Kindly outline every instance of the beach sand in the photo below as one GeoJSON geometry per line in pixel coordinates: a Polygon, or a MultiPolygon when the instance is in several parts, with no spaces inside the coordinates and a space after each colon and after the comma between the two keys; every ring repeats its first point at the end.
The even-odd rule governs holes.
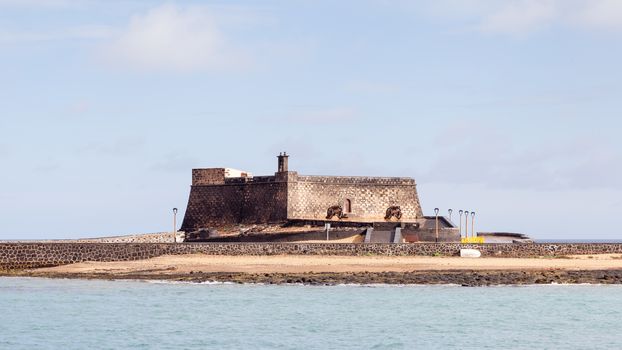
{"type": "Polygon", "coordinates": [[[153,273],[187,273],[191,271],[216,272],[277,273],[336,272],[401,272],[417,270],[423,271],[436,270],[537,270],[548,269],[581,270],[622,269],[622,254],[610,255],[571,256],[563,258],[476,258],[401,256],[397,257],[385,256],[310,256],[306,255],[254,256],[227,256],[193,254],[189,255],[171,255],[136,261],[106,262],[86,262],[48,268],[35,269],[31,271],[42,273],[70,273],[74,274],[87,273],[121,273],[149,271],[153,273]]]}
{"type": "Polygon", "coordinates": [[[607,284],[622,284],[622,254],[568,256],[561,258],[478,258],[399,256],[320,256],[298,255],[260,256],[227,256],[191,254],[187,255],[171,255],[136,261],[106,262],[86,262],[68,265],[19,271],[10,274],[16,276],[63,278],[159,280],[196,282],[214,281],[244,283],[266,283],[271,284],[294,283],[331,285],[345,283],[368,284],[378,283],[399,284],[457,284],[467,286],[509,284],[590,283],[607,284]]]}

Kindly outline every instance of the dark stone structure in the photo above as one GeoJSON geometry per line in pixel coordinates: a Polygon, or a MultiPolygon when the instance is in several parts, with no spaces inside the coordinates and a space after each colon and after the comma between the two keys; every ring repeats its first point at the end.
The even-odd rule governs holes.
{"type": "Polygon", "coordinates": [[[278,171],[272,176],[253,176],[246,172],[226,168],[192,169],[192,184],[187,207],[181,230],[190,232],[205,228],[239,224],[283,223],[293,219],[325,219],[329,208],[338,206],[342,208],[342,218],[335,216],[334,220],[344,219],[367,222],[383,221],[388,208],[399,207],[399,221],[415,221],[423,216],[414,179],[402,177],[354,177],[332,176],[304,176],[288,169],[288,155],[284,152],[278,156],[278,171]]]}
{"type": "Polygon", "coordinates": [[[0,270],[9,270],[55,266],[88,261],[125,261],[145,259],[165,255],[177,255],[199,253],[210,255],[328,255],[353,256],[375,255],[398,256],[458,256],[461,248],[479,249],[484,257],[558,257],[567,255],[606,254],[622,254],[622,244],[613,243],[555,244],[470,244],[448,243],[397,244],[383,243],[324,243],[320,244],[304,243],[135,243],[0,243],[0,270]]]}

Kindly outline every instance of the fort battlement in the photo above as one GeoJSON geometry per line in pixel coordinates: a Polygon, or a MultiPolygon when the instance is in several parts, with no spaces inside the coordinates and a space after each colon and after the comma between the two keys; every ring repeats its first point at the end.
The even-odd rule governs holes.
{"type": "Polygon", "coordinates": [[[414,179],[405,177],[374,177],[352,176],[328,176],[306,175],[300,175],[296,178],[298,182],[320,183],[330,185],[330,184],[337,185],[353,185],[358,184],[365,185],[408,186],[415,186],[416,184],[414,179]]]}
{"type": "Polygon", "coordinates": [[[226,182],[231,179],[241,179],[252,178],[252,174],[242,171],[236,169],[228,168],[208,168],[204,169],[192,169],[192,185],[215,185],[227,183],[226,182]]]}

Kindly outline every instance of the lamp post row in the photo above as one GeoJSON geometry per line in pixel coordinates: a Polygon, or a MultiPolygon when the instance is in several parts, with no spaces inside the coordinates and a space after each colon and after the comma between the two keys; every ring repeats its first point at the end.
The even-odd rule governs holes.
{"type": "MultiPolygon", "coordinates": [[[[468,229],[469,213],[471,217],[471,236],[475,237],[474,223],[475,221],[475,212],[471,210],[471,212],[463,210],[458,210],[459,218],[459,233],[462,238],[462,219],[463,213],[465,216],[465,222],[464,229],[465,227],[464,233],[466,238],[470,237],[469,236],[469,227],[468,229]]],[[[439,239],[439,230],[438,215],[441,209],[437,208],[434,208],[435,218],[435,239],[437,243],[439,239]]],[[[452,221],[452,217],[453,209],[449,208],[448,211],[449,216],[449,220],[452,221]]]]}
{"type": "Polygon", "coordinates": [[[172,231],[173,239],[173,243],[176,243],[176,217],[178,210],[177,208],[173,208],[173,233],[172,231]]]}
{"type": "MultiPolygon", "coordinates": [[[[465,237],[469,238],[468,237],[468,221],[469,211],[459,210],[460,223],[459,226],[459,233],[462,237],[462,215],[465,214],[465,237]]],[[[438,208],[434,208],[435,216],[435,241],[438,242],[439,238],[439,227],[438,216],[440,209],[438,208]]],[[[176,218],[178,210],[177,208],[173,208],[173,229],[172,233],[173,237],[173,242],[176,243],[176,218]]],[[[475,212],[470,212],[471,216],[471,235],[474,236],[474,230],[475,212]]],[[[452,217],[453,209],[448,209],[449,216],[449,220],[452,221],[452,217]]]]}
{"type": "Polygon", "coordinates": [[[439,243],[438,242],[439,238],[439,231],[438,218],[439,208],[435,208],[434,210],[435,214],[435,242],[439,243]]]}

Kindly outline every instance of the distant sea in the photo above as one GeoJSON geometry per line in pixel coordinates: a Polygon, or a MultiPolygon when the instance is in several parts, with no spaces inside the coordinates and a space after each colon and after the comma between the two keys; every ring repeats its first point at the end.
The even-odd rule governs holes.
{"type": "Polygon", "coordinates": [[[338,286],[327,287],[292,285],[277,286],[255,285],[162,283],[131,281],[100,281],[21,278],[0,278],[0,349],[323,349],[617,349],[622,347],[622,286],[566,285],[483,287],[472,288],[453,286],[338,286]]]}
{"type": "Polygon", "coordinates": [[[535,239],[533,240],[537,243],[622,243],[622,239],[535,239]]]}

